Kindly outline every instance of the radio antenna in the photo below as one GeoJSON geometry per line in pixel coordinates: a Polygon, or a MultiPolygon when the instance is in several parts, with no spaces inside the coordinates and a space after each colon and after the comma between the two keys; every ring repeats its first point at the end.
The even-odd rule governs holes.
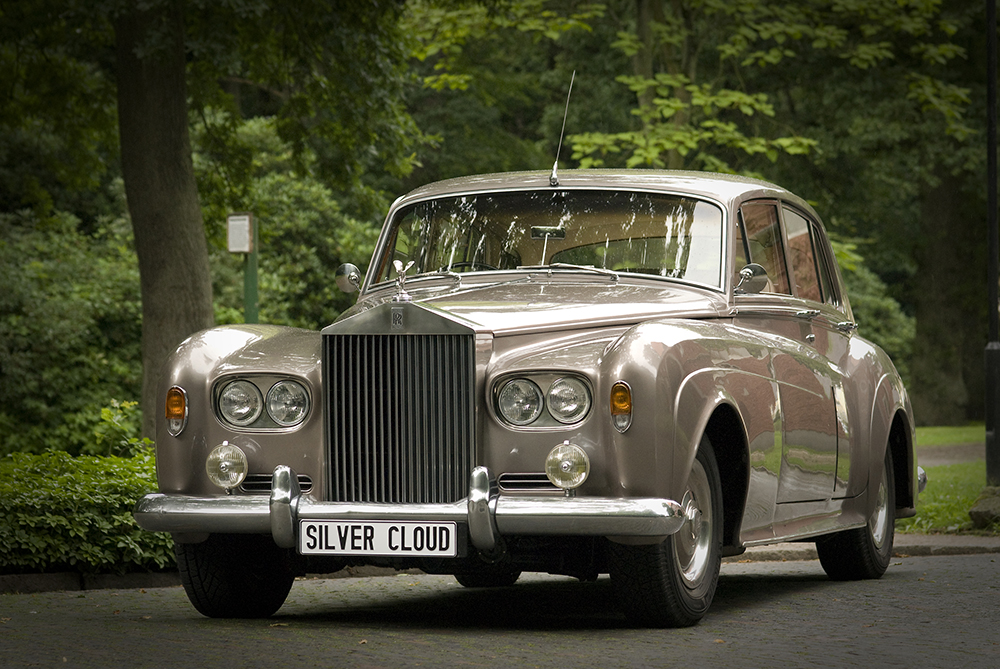
{"type": "Polygon", "coordinates": [[[568,108],[574,80],[575,80],[575,69],[572,74],[566,101],[562,126],[554,164],[549,178],[550,186],[554,187],[559,186],[558,174],[557,174],[559,159],[568,113],[568,108]]]}

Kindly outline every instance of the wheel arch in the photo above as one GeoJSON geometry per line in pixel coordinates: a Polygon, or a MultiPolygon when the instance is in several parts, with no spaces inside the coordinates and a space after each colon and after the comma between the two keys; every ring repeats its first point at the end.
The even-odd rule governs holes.
{"type": "Polygon", "coordinates": [[[705,426],[704,433],[711,443],[715,454],[722,485],[723,507],[723,547],[739,547],[740,525],[744,513],[749,483],[749,450],[743,423],[736,409],[730,404],[723,402],[714,408],[705,426]]]}
{"type": "Polygon", "coordinates": [[[915,456],[912,440],[912,433],[909,427],[909,421],[904,411],[900,410],[894,415],[888,438],[888,447],[892,455],[894,484],[896,503],[896,518],[903,518],[915,515],[917,492],[914,472],[916,467],[915,456]]]}

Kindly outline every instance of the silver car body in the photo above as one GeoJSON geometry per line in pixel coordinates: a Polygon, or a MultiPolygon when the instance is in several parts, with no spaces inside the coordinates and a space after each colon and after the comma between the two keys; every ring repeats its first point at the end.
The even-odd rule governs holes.
{"type": "MultiPolygon", "coordinates": [[[[889,518],[913,515],[917,496],[912,413],[904,386],[887,356],[857,332],[846,291],[818,215],[804,200],[772,184],[738,177],[697,173],[565,171],[553,187],[546,172],[488,175],[443,181],[416,190],[394,202],[355,307],[321,333],[268,325],[226,326],[197,333],[180,345],[162,375],[161,403],[170,387],[184,389],[187,421],[177,437],[160,421],[156,440],[159,493],[142,499],[134,515],[145,529],[173,532],[178,543],[199,542],[214,533],[270,533],[279,546],[305,550],[300,528],[306,520],[413,522],[450,521],[461,529],[460,560],[510,551],[512,537],[586,537],[626,545],[656,544],[678,530],[685,519],[685,488],[703,438],[711,441],[722,482],[722,553],[736,555],[752,545],[817,537],[866,526],[877,511],[886,452],[890,450],[895,503],[889,518]],[[399,214],[442,198],[555,191],[567,194],[633,193],[677,195],[721,211],[721,263],[718,274],[673,277],[560,265],[546,256],[509,268],[466,267],[466,273],[428,267],[399,281],[390,266],[394,229],[399,214]],[[788,260],[789,294],[742,291],[740,271],[747,261],[740,222],[754,211],[773,212],[785,249],[796,249],[788,231],[795,215],[805,221],[826,299],[800,294],[788,260]],[[498,416],[497,393],[506,379],[528,377],[543,385],[567,374],[584,382],[594,402],[584,419],[569,425],[550,420],[519,427],[498,416]],[[297,379],[307,391],[312,406],[303,424],[239,429],[219,418],[219,389],[232,379],[252,379],[263,391],[278,379],[297,379]],[[559,490],[544,475],[547,454],[564,442],[578,445],[589,456],[589,478],[574,492],[559,490]],[[252,482],[227,492],[210,483],[203,466],[210,451],[226,441],[246,453],[252,482]],[[631,425],[623,433],[613,426],[608,397],[615,382],[627,383],[633,400],[631,425]],[[397,451],[418,440],[423,454],[386,453],[379,444],[388,440],[397,451]],[[442,335],[468,342],[467,352],[452,352],[442,335]],[[385,353],[403,340],[417,342],[410,353],[385,353]],[[356,440],[345,452],[330,442],[356,440]]],[[[349,562],[415,566],[403,556],[368,556],[359,552],[341,556],[349,562]]],[[[427,567],[448,572],[447,561],[427,567]]],[[[560,239],[543,239],[555,249],[560,239]]]]}

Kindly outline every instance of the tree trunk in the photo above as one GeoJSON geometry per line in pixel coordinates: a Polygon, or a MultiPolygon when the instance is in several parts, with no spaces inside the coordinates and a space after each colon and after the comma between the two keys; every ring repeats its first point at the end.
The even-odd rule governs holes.
{"type": "Polygon", "coordinates": [[[162,409],[156,406],[158,376],[167,357],[186,336],[213,324],[212,289],[205,232],[193,170],[188,129],[182,3],[173,1],[154,5],[154,10],[140,11],[134,7],[115,21],[118,106],[122,168],[129,212],[131,217],[141,280],[143,385],[142,390],[143,436],[155,436],[155,418],[162,409]]]}
{"type": "MultiPolygon", "coordinates": [[[[659,43],[653,25],[666,26],[668,22],[664,10],[664,0],[635,0],[637,36],[644,47],[632,59],[633,73],[645,79],[653,79],[657,72],[666,72],[673,75],[684,74],[690,81],[695,82],[694,64],[687,57],[688,46],[686,34],[680,47],[667,43],[659,43]]],[[[671,25],[681,26],[680,30],[686,32],[683,2],[674,0],[670,3],[671,25]]],[[[669,151],[666,158],[666,168],[671,169],[682,169],[685,165],[685,158],[675,149],[669,151]]],[[[689,122],[690,114],[687,107],[674,113],[668,122],[678,128],[682,128],[689,122]]],[[[639,107],[652,107],[656,96],[656,89],[650,88],[637,96],[639,107]]],[[[674,87],[673,94],[686,105],[690,105],[692,95],[682,86],[674,87]]]]}
{"type": "MultiPolygon", "coordinates": [[[[986,275],[984,271],[973,275],[973,258],[969,257],[968,250],[976,245],[975,231],[969,228],[977,219],[963,215],[961,184],[956,177],[944,176],[936,187],[924,187],[921,200],[920,234],[917,251],[916,324],[911,392],[915,418],[921,425],[949,425],[962,424],[968,420],[970,408],[979,405],[978,398],[970,398],[970,389],[964,374],[968,331],[979,323],[976,314],[969,312],[968,283],[986,275]]],[[[984,349],[980,348],[976,353],[981,363],[984,349]]]]}

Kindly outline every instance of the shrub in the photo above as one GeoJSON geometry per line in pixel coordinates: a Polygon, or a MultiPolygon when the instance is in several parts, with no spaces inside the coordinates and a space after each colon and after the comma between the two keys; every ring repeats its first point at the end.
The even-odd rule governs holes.
{"type": "Polygon", "coordinates": [[[141,496],[156,489],[154,454],[151,448],[132,444],[135,454],[130,457],[72,456],[66,452],[53,450],[38,454],[14,453],[0,460],[0,573],[33,573],[71,570],[86,573],[119,573],[172,568],[174,564],[172,539],[169,534],[145,532],[137,526],[132,516],[132,507],[141,496]]]}

